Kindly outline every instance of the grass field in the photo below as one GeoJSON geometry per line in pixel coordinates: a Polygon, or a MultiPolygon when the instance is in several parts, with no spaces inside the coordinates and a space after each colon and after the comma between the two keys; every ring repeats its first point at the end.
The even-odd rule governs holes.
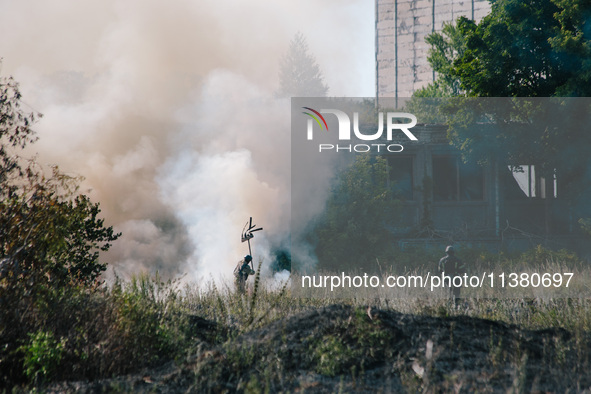
{"type": "MultiPolygon", "coordinates": [[[[464,299],[457,305],[447,300],[407,298],[294,298],[288,285],[267,289],[268,282],[257,274],[245,294],[235,293],[233,284],[183,284],[145,275],[94,289],[74,287],[35,296],[2,293],[2,303],[11,307],[2,311],[0,363],[3,385],[9,392],[39,388],[50,391],[147,391],[254,392],[399,391],[532,391],[578,392],[591,388],[591,301],[587,298],[562,298],[464,299]]],[[[580,266],[578,275],[587,275],[590,269],[580,266]]]]}

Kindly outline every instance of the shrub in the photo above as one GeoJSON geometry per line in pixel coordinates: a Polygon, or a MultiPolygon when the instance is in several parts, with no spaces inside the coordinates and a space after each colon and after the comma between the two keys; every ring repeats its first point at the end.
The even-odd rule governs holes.
{"type": "Polygon", "coordinates": [[[65,346],[66,339],[56,340],[51,332],[39,331],[36,334],[29,333],[29,343],[18,348],[24,353],[24,358],[23,365],[26,376],[32,381],[36,382],[43,381],[50,377],[54,376],[55,372],[60,366],[65,346]]]}
{"type": "Polygon", "coordinates": [[[570,267],[579,263],[580,261],[576,253],[563,249],[555,251],[545,248],[538,244],[536,247],[525,252],[521,256],[521,260],[526,263],[532,265],[538,265],[550,263],[560,263],[570,267]]]}

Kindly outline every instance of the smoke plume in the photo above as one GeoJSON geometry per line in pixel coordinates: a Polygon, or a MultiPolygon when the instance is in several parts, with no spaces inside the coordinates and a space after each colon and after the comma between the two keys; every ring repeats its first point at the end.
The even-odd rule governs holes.
{"type": "Polygon", "coordinates": [[[1,76],[13,75],[21,84],[24,101],[32,109],[45,115],[35,127],[41,140],[29,149],[38,153],[41,162],[58,164],[63,172],[84,175],[83,191],[100,203],[107,224],[124,233],[105,257],[120,275],[157,270],[168,276],[186,273],[190,279],[226,277],[249,248],[239,240],[242,227],[251,215],[265,229],[254,237],[253,250],[255,261],[270,262],[272,249],[284,246],[289,239],[290,182],[289,101],[275,99],[279,61],[293,35],[299,30],[307,37],[311,52],[317,57],[332,95],[371,95],[373,86],[373,7],[360,0],[277,2],[201,1],[177,0],[166,3],[154,0],[83,2],[27,0],[19,2],[0,1],[0,55],[3,59],[1,76]]]}

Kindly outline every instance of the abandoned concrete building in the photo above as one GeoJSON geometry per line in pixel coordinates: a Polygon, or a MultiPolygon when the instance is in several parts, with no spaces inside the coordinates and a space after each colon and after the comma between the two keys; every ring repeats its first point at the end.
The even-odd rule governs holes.
{"type": "Polygon", "coordinates": [[[429,33],[441,31],[444,23],[455,21],[458,17],[462,16],[478,21],[488,14],[490,7],[488,0],[375,0],[375,49],[376,97],[410,97],[414,91],[435,80],[436,76],[427,60],[428,48],[425,38],[429,33]]]}
{"type": "MultiPolygon", "coordinates": [[[[419,143],[412,145],[405,144],[404,153],[388,155],[391,182],[398,195],[403,201],[403,219],[389,229],[399,240],[401,246],[427,243],[462,242],[494,248],[521,250],[540,244],[553,248],[566,248],[589,254],[581,241],[581,234],[577,219],[560,199],[559,182],[555,179],[546,179],[538,174],[535,167],[525,163],[517,173],[501,163],[485,166],[463,163],[458,149],[448,143],[445,125],[419,125],[415,130],[420,134],[419,143]]],[[[441,30],[445,22],[455,21],[460,15],[479,22],[490,10],[490,3],[486,0],[375,0],[375,30],[376,104],[380,106],[391,99],[395,100],[395,107],[420,88],[435,80],[436,76],[427,60],[429,46],[424,39],[430,33],[441,30]]]]}
{"type": "Polygon", "coordinates": [[[541,244],[551,247],[567,247],[578,250],[578,227],[576,220],[559,198],[558,183],[556,179],[546,179],[535,172],[535,166],[524,164],[518,172],[513,171],[506,165],[499,164],[482,166],[464,163],[458,149],[448,143],[445,125],[419,125],[412,129],[419,141],[412,144],[405,143],[403,153],[386,155],[389,166],[389,180],[395,193],[402,201],[402,219],[388,229],[399,238],[401,245],[417,243],[422,245],[427,239],[443,242],[465,242],[496,247],[501,240],[505,249],[521,249],[541,244]]]}

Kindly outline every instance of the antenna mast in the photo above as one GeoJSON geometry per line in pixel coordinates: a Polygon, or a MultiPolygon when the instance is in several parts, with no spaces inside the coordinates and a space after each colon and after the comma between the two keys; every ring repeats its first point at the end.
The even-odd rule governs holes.
{"type": "MultiPolygon", "coordinates": [[[[254,237],[253,231],[254,232],[263,230],[263,227],[255,228],[257,226],[252,224],[252,217],[250,217],[250,220],[246,222],[241,235],[241,242],[248,242],[249,251],[249,255],[253,256],[252,255],[250,240],[254,237]]],[[[254,260],[252,260],[251,263],[254,270],[254,260]]]]}

